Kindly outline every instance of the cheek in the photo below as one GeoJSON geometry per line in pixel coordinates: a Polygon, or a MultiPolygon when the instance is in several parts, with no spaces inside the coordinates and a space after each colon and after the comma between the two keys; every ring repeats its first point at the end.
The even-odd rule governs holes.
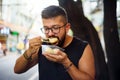
{"type": "Polygon", "coordinates": [[[61,32],[59,36],[60,41],[62,41],[66,34],[66,31],[62,32],[61,32]]]}
{"type": "Polygon", "coordinates": [[[46,37],[48,38],[49,37],[46,33],[45,36],[46,37]]]}

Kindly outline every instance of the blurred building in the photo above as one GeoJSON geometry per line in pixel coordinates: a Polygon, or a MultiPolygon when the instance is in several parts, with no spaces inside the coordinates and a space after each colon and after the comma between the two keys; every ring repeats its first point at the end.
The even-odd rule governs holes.
{"type": "Polygon", "coordinates": [[[42,9],[47,6],[51,4],[58,5],[58,4],[57,0],[48,1],[48,0],[41,1],[41,0],[40,1],[36,0],[0,0],[0,42],[3,43],[3,41],[6,45],[7,44],[8,49],[11,51],[16,51],[16,45],[20,42],[25,42],[25,39],[27,42],[27,39],[37,36],[42,35],[40,36],[44,36],[44,34],[40,31],[40,27],[42,27],[41,17],[40,14],[42,9]],[[5,31],[8,30],[8,32],[5,31]]]}
{"type": "MultiPolygon", "coordinates": [[[[0,0],[0,42],[2,42],[6,43],[8,48],[12,51],[15,51],[17,43],[36,36],[44,36],[40,30],[40,27],[42,27],[41,17],[40,14],[43,8],[52,4],[53,5],[58,5],[58,1],[56,0],[0,0]]],[[[84,12],[86,16],[93,24],[96,28],[97,31],[100,32],[102,31],[103,13],[103,7],[102,0],[82,0],[83,4],[84,12]],[[86,7],[86,5],[88,6],[89,4],[89,7],[86,7]]],[[[117,10],[117,17],[120,17],[120,0],[117,0],[117,5],[118,3],[117,10]]],[[[75,1],[77,0],[73,0],[75,1]]]]}

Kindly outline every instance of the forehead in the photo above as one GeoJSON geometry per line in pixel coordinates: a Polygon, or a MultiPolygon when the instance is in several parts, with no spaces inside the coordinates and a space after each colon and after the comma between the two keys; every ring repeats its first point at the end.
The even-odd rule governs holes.
{"type": "Polygon", "coordinates": [[[45,18],[42,19],[44,27],[45,26],[49,25],[47,26],[49,26],[57,24],[63,24],[64,22],[64,18],[61,16],[56,16],[58,17],[49,18],[45,19],[45,18]]]}

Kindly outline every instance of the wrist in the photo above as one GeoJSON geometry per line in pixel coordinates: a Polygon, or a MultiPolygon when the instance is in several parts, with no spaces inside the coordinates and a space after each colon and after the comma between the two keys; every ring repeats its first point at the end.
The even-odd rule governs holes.
{"type": "Polygon", "coordinates": [[[32,55],[27,53],[29,52],[26,50],[23,55],[25,59],[30,61],[31,59],[32,61],[32,55]]]}
{"type": "Polygon", "coordinates": [[[73,64],[68,58],[64,63],[65,64],[63,64],[66,71],[68,71],[71,67],[73,64]]]}
{"type": "Polygon", "coordinates": [[[67,66],[66,65],[65,70],[68,71],[73,64],[72,62],[67,66]]]}
{"type": "Polygon", "coordinates": [[[72,63],[69,59],[68,57],[66,60],[65,59],[63,63],[62,63],[65,69],[68,69],[72,64],[72,63]]]}

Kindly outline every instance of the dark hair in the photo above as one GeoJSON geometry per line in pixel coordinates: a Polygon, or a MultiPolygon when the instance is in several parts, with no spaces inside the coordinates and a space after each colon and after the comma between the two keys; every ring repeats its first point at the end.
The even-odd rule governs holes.
{"type": "Polygon", "coordinates": [[[59,16],[63,16],[65,18],[66,22],[68,22],[67,18],[67,14],[64,8],[63,8],[59,6],[52,5],[52,6],[47,7],[43,10],[41,15],[43,16],[41,17],[46,19],[55,17],[59,16]]]}

